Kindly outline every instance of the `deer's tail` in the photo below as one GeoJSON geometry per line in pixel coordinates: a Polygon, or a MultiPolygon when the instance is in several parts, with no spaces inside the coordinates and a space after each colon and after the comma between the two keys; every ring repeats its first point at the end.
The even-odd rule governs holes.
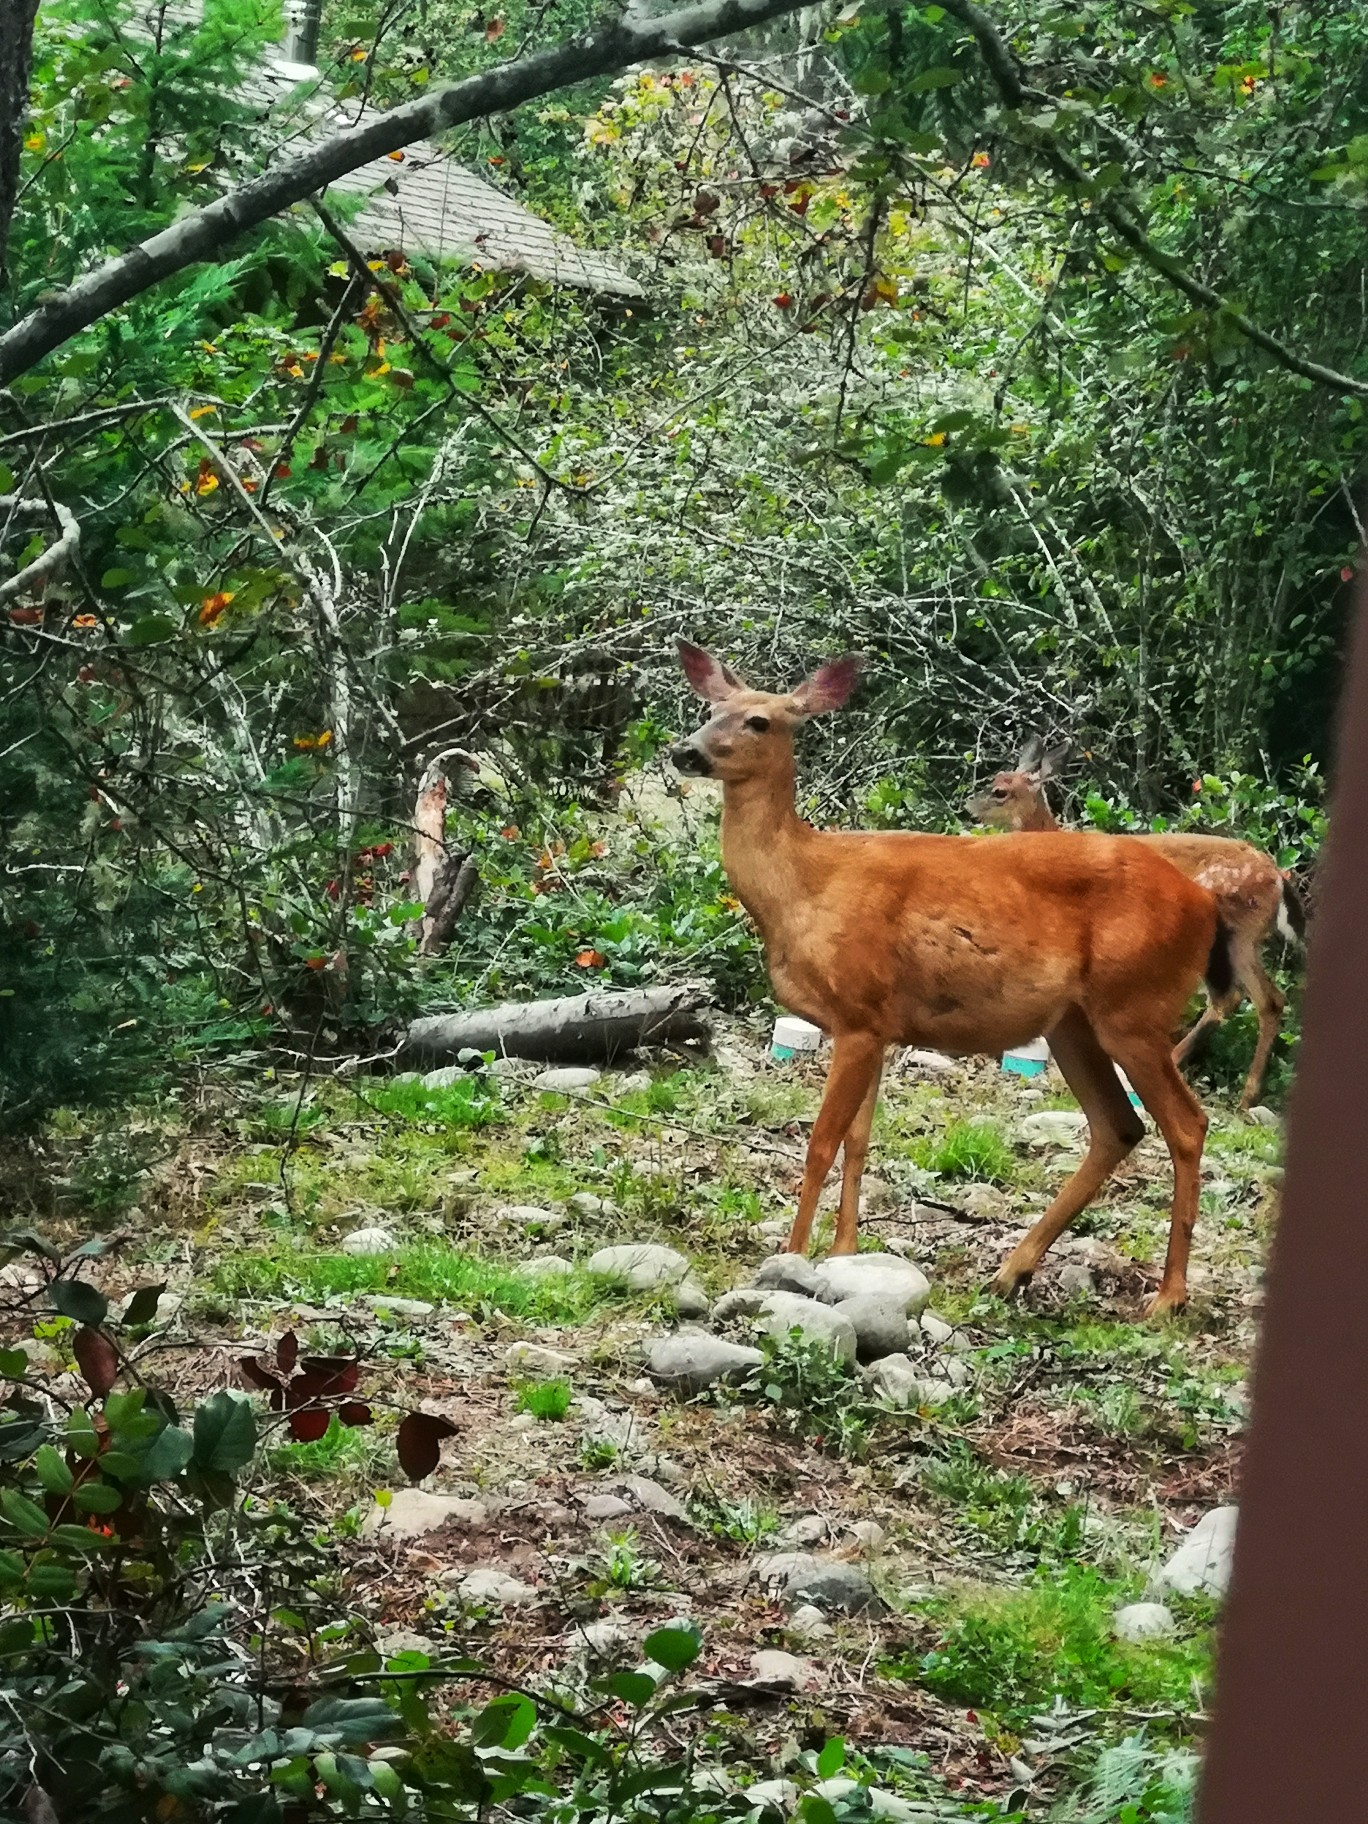
{"type": "Polygon", "coordinates": [[[1204,972],[1204,980],[1213,999],[1219,1000],[1228,995],[1234,984],[1234,973],[1231,952],[1231,933],[1224,921],[1219,917],[1204,972]]]}
{"type": "Polygon", "coordinates": [[[1304,942],[1306,929],[1306,915],[1299,895],[1291,880],[1284,878],[1281,884],[1281,898],[1276,917],[1276,928],[1286,942],[1300,945],[1304,942]]]}

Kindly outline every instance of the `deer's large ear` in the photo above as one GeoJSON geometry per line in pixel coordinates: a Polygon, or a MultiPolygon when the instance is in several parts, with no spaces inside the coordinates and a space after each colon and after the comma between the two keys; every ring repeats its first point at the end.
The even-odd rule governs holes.
{"type": "Polygon", "coordinates": [[[1044,744],[1040,735],[1032,735],[1023,746],[1018,760],[1017,771],[1033,774],[1041,765],[1044,752],[1044,744]]]}
{"type": "Polygon", "coordinates": [[[680,661],[690,686],[697,695],[708,701],[720,702],[746,686],[738,675],[703,649],[681,639],[677,643],[680,661]]]}
{"type": "Polygon", "coordinates": [[[1052,777],[1060,771],[1068,760],[1073,744],[1066,740],[1045,752],[1039,761],[1039,772],[1042,782],[1052,777]]]}
{"type": "Polygon", "coordinates": [[[791,692],[791,700],[803,716],[838,710],[844,706],[850,696],[864,661],[861,655],[849,655],[823,665],[791,692]]]}

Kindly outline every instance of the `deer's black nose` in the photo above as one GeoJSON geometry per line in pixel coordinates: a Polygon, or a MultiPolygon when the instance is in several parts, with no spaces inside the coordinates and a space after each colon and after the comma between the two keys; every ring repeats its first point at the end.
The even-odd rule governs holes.
{"type": "Polygon", "coordinates": [[[681,742],[673,745],[670,751],[670,758],[677,770],[684,774],[703,777],[711,776],[711,764],[706,754],[692,743],[681,742]]]}

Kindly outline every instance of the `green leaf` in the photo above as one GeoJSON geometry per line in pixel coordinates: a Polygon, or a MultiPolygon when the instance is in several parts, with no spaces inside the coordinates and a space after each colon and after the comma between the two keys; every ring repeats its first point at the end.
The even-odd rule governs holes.
{"type": "Polygon", "coordinates": [[[830,1738],[824,1745],[817,1758],[816,1767],[819,1778],[826,1779],[834,1777],[845,1763],[846,1757],[846,1744],[842,1738],[830,1738]]]}
{"type": "Polygon", "coordinates": [[[650,1703],[656,1694],[656,1682],[647,1673],[626,1671],[615,1674],[604,1682],[604,1687],[608,1692],[633,1708],[641,1708],[650,1703]]]}
{"type": "Polygon", "coordinates": [[[194,1453],[194,1444],[190,1434],[181,1427],[167,1425],[157,1436],[149,1446],[136,1472],[141,1479],[150,1483],[173,1480],[189,1463],[194,1453]]]}
{"type": "Polygon", "coordinates": [[[108,1302],[96,1288],[84,1281],[57,1279],[50,1284],[48,1292],[51,1303],[59,1313],[78,1323],[94,1328],[103,1323],[108,1311],[108,1302]]]}
{"type": "Polygon", "coordinates": [[[353,1745],[365,1744],[391,1734],[401,1727],[401,1720],[383,1700],[373,1697],[321,1699],[308,1707],[300,1721],[302,1727],[353,1745]]]}
{"type": "Polygon", "coordinates": [[[214,1394],[196,1410],[193,1423],[193,1462],[204,1471],[231,1474],[245,1466],[255,1451],[257,1432],[255,1416],[248,1398],[224,1389],[214,1394]]]}
{"type": "Polygon", "coordinates": [[[46,1600],[67,1601],[74,1596],[76,1588],[76,1577],[66,1566],[50,1563],[33,1566],[29,1572],[26,1586],[30,1596],[46,1600]]]}
{"type": "Polygon", "coordinates": [[[0,1353],[0,1375],[7,1379],[16,1380],[22,1378],[28,1368],[28,1356],[22,1349],[2,1349],[0,1353]]]}
{"type": "Polygon", "coordinates": [[[679,1672],[692,1663],[701,1650],[702,1642],[699,1630],[691,1625],[661,1628],[649,1635],[644,1642],[644,1650],[649,1659],[671,1672],[679,1672]]]}
{"type": "Polygon", "coordinates": [[[49,1529],[47,1517],[38,1505],[15,1490],[8,1488],[0,1492],[0,1510],[15,1528],[29,1537],[44,1537],[49,1529]]]}
{"type": "Polygon", "coordinates": [[[175,636],[178,630],[176,624],[166,615],[154,613],[142,616],[135,620],[123,637],[126,644],[133,647],[141,647],[165,642],[175,636]]]}
{"type": "Polygon", "coordinates": [[[142,1286],[133,1293],[122,1315],[122,1320],[126,1325],[135,1326],[150,1323],[155,1316],[160,1295],[166,1290],[166,1281],[159,1284],[142,1286]]]}
{"type": "Polygon", "coordinates": [[[113,567],[104,572],[100,580],[100,587],[107,589],[117,589],[125,587],[137,580],[136,572],[120,567],[113,567]]]}
{"type": "Polygon", "coordinates": [[[512,1692],[493,1700],[472,1720],[471,1739],[477,1746],[512,1750],[521,1746],[528,1740],[536,1723],[536,1708],[527,1697],[512,1692]]]}
{"type": "Polygon", "coordinates": [[[42,1487],[53,1495],[64,1496],[73,1488],[74,1476],[59,1451],[50,1444],[44,1444],[37,1452],[35,1458],[35,1470],[42,1487]]]}
{"type": "Polygon", "coordinates": [[[80,1485],[75,1491],[74,1501],[78,1510],[91,1513],[113,1513],[123,1504],[123,1497],[118,1490],[103,1482],[91,1482],[80,1485]]]}
{"type": "Polygon", "coordinates": [[[947,88],[958,82],[960,78],[958,71],[948,66],[939,66],[919,72],[907,85],[909,93],[921,93],[931,90],[947,88]]]}
{"type": "Polygon", "coordinates": [[[819,1795],[809,1793],[803,1797],[799,1809],[803,1824],[837,1824],[836,1812],[830,1801],[819,1795]]]}

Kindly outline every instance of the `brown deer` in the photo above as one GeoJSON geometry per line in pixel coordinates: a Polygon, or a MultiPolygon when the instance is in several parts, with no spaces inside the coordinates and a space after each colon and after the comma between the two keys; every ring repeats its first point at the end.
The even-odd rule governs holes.
{"type": "Polygon", "coordinates": [[[999,1053],[1043,1033],[1089,1122],[1089,1151],[1045,1213],[1003,1263],[993,1287],[1006,1297],[1029,1279],[1046,1251],[1138,1142],[1145,1130],[1112,1065],[1119,1063],[1165,1137],[1174,1170],[1171,1228],[1154,1314],[1183,1307],[1190,1239],[1197,1212],[1206,1116],[1171,1060],[1172,1031],[1202,974],[1219,994],[1230,982],[1227,939],[1213,897],[1144,845],[1098,834],[1009,836],[990,842],[966,836],[818,831],[799,820],[794,807],[794,733],[806,718],[843,707],[856,681],[858,659],[829,662],[786,695],[752,690],[732,670],[698,647],[679,642],[680,659],[693,690],[715,707],[705,726],[670,750],[679,771],[722,781],[722,857],[731,886],[759,927],[776,1000],[830,1033],[834,1049],[822,1104],[811,1135],[789,1251],[806,1250],[822,1183],[842,1145],[844,1166],[834,1252],[856,1251],[860,1186],[886,1049],[911,1042],[962,1054],[999,1053]]]}
{"type": "MultiPolygon", "coordinates": [[[[1258,1039],[1239,1102],[1244,1113],[1258,1101],[1271,1052],[1280,1030],[1285,998],[1263,968],[1260,951],[1275,929],[1287,941],[1300,943],[1305,933],[1305,918],[1299,896],[1271,857],[1241,840],[1196,834],[1156,833],[1136,836],[1216,897],[1223,923],[1230,932],[1233,984],[1227,994],[1210,996],[1206,1010],[1174,1049],[1175,1062],[1181,1065],[1247,994],[1258,1015],[1258,1039]]],[[[966,812],[982,825],[1018,832],[1058,831],[1060,827],[1049,805],[1045,784],[1059,769],[1070,748],[1067,743],[1047,751],[1039,737],[1032,737],[1021,753],[1016,771],[997,773],[987,791],[967,801],[966,812]]]]}

